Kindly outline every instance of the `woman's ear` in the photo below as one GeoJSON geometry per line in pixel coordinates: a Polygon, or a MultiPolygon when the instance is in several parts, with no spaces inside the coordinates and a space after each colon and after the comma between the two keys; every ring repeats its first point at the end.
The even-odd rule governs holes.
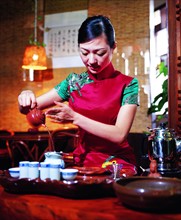
{"type": "Polygon", "coordinates": [[[115,42],[113,46],[113,49],[116,49],[117,47],[117,42],[115,42]]]}
{"type": "Polygon", "coordinates": [[[113,53],[117,53],[117,43],[115,42],[112,48],[113,53]]]}

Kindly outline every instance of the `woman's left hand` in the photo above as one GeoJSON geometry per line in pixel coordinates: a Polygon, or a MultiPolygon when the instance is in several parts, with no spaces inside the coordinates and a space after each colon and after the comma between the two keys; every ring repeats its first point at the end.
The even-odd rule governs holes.
{"type": "Polygon", "coordinates": [[[45,112],[47,113],[45,113],[47,117],[51,118],[53,122],[62,123],[60,122],[69,121],[73,121],[74,119],[75,112],[66,104],[65,103],[57,102],[55,100],[56,107],[50,109],[45,112]]]}

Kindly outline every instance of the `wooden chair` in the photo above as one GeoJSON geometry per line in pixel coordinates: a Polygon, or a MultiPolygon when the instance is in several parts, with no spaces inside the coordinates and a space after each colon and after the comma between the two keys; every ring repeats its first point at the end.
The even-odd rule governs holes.
{"type": "MultiPolygon", "coordinates": [[[[12,165],[12,159],[11,161],[12,157],[11,152],[9,148],[9,142],[7,140],[1,139],[0,140],[0,168],[1,170],[5,170],[11,167],[12,165]]],[[[8,130],[4,129],[6,130],[0,130],[0,135],[6,136],[7,134],[7,138],[9,136],[13,136],[15,132],[8,130]]]]}
{"type": "MultiPolygon", "coordinates": [[[[48,140],[51,142],[53,142],[55,151],[60,152],[62,151],[63,158],[66,163],[66,166],[72,165],[73,163],[73,151],[77,145],[79,140],[78,130],[76,128],[74,129],[63,130],[61,129],[54,130],[51,134],[51,138],[48,140]]],[[[49,145],[50,147],[52,143],[49,143],[49,145]]]]}
{"type": "MultiPolygon", "coordinates": [[[[78,130],[76,129],[67,129],[69,130],[55,129],[51,134],[51,138],[50,136],[49,142],[53,141],[54,146],[56,151],[62,151],[66,153],[71,152],[74,150],[77,144],[79,139],[79,135],[77,133],[78,130]],[[51,139],[52,137],[52,141],[51,139]]],[[[51,143],[49,143],[49,146],[51,146],[51,143]]]]}
{"type": "Polygon", "coordinates": [[[148,139],[147,134],[143,133],[130,133],[128,136],[128,141],[130,145],[131,147],[132,145],[136,158],[138,168],[139,167],[145,168],[143,169],[149,168],[150,160],[149,162],[148,151],[148,139]]]}

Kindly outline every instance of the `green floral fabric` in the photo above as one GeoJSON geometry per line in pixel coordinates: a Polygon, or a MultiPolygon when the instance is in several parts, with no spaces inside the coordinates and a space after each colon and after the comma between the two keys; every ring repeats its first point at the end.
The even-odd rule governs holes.
{"type": "MultiPolygon", "coordinates": [[[[62,99],[67,101],[70,97],[70,95],[72,92],[77,90],[81,96],[81,92],[80,91],[83,86],[92,82],[94,82],[93,79],[89,78],[89,76],[87,72],[84,72],[80,74],[73,73],[69,74],[69,76],[64,80],[62,82],[55,86],[55,88],[57,92],[62,99]]],[[[122,105],[129,104],[137,104],[138,106],[138,81],[135,77],[125,89],[123,94],[122,105]]]]}

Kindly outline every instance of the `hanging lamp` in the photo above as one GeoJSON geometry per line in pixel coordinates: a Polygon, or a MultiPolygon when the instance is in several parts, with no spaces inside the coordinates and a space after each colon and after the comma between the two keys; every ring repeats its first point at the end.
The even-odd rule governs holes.
{"type": "Polygon", "coordinates": [[[22,68],[25,69],[29,70],[30,77],[30,81],[33,81],[34,77],[33,78],[34,72],[34,70],[46,70],[47,68],[47,64],[45,47],[40,45],[39,44],[37,40],[37,0],[35,0],[35,11],[34,28],[34,39],[33,44],[26,47],[24,55],[23,60],[22,68]]]}

